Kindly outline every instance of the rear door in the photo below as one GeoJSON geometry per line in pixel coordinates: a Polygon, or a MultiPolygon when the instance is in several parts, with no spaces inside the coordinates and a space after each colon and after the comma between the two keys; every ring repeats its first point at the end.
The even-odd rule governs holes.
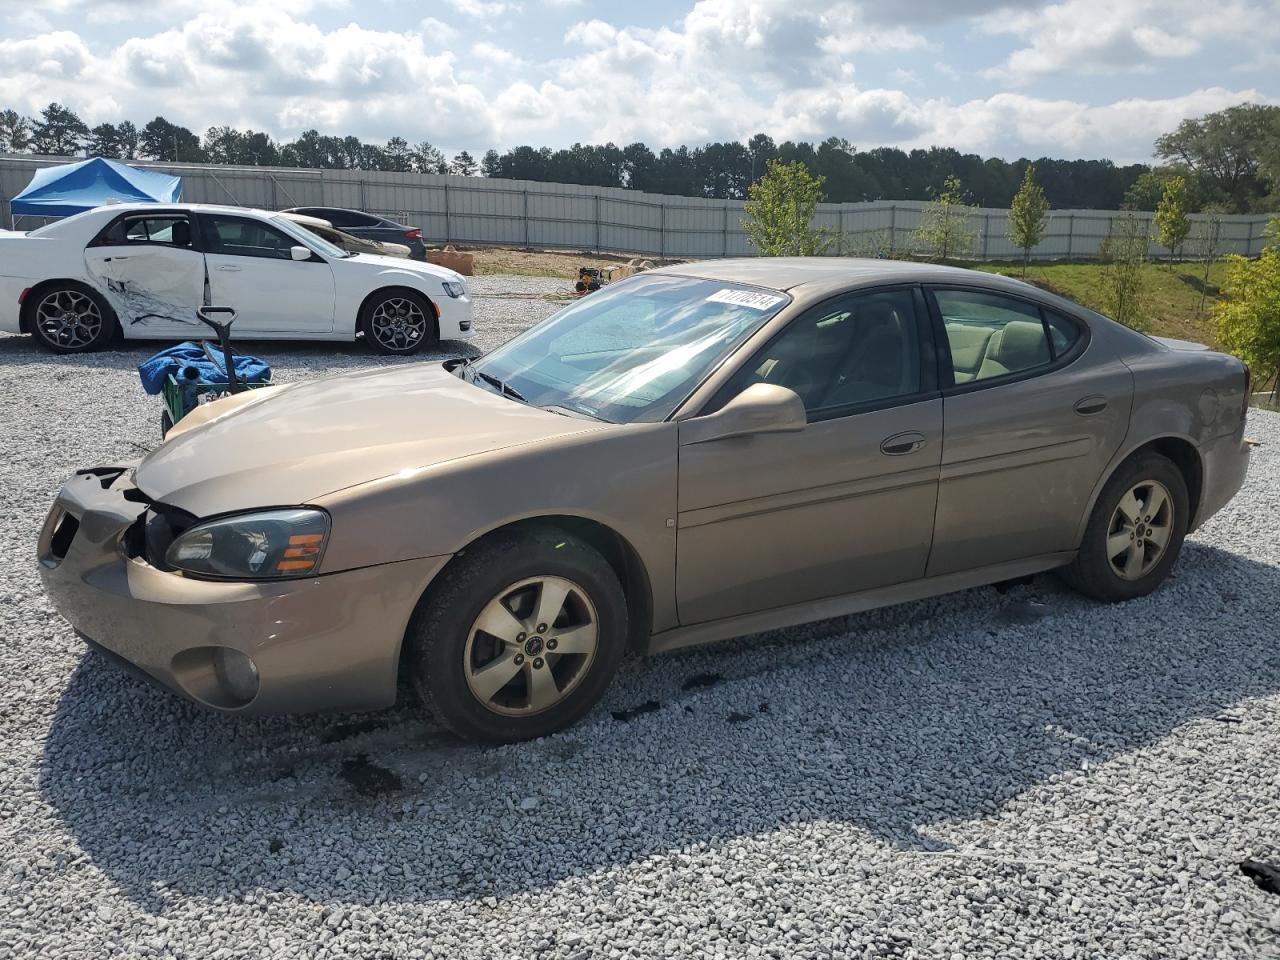
{"type": "Polygon", "coordinates": [[[942,360],[945,434],[929,577],[1045,554],[1072,550],[1088,498],[1127,430],[1133,390],[1131,372],[1118,360],[1100,360],[1089,353],[1088,325],[1026,299],[974,289],[934,287],[928,293],[942,360]]]}
{"type": "Polygon", "coordinates": [[[85,249],[86,267],[115,312],[126,337],[181,338],[199,334],[204,328],[196,317],[195,309],[204,302],[204,261],[189,213],[181,211],[166,213],[129,213],[114,219],[85,249]]]}
{"type": "Polygon", "coordinates": [[[293,261],[290,250],[301,242],[263,220],[238,215],[205,213],[200,216],[207,260],[211,303],[236,308],[235,334],[260,336],[321,334],[333,331],[335,291],[332,267],[316,253],[307,261],[293,261]]]}

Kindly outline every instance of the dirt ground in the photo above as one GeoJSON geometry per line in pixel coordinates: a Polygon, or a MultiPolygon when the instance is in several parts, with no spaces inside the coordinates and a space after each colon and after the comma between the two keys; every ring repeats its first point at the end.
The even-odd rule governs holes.
{"type": "MultiPolygon", "coordinates": [[[[486,247],[458,247],[459,251],[470,253],[475,257],[475,274],[480,275],[492,274],[575,278],[580,267],[605,268],[624,265],[634,256],[624,255],[577,253],[486,247]]],[[[652,263],[656,266],[679,262],[651,259],[652,263]]]]}

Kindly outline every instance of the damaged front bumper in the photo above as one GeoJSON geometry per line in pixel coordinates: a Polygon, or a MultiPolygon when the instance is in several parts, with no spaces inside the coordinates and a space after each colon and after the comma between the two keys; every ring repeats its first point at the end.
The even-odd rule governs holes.
{"type": "Polygon", "coordinates": [[[234,582],[201,580],[157,568],[146,561],[140,529],[152,504],[131,481],[132,472],[128,465],[80,471],[64,485],[44,524],[38,547],[39,572],[53,605],[79,634],[142,671],[156,683],[211,708],[250,714],[375,709],[395,701],[400,648],[408,622],[420,594],[448,557],[423,558],[290,581],[234,582]]]}

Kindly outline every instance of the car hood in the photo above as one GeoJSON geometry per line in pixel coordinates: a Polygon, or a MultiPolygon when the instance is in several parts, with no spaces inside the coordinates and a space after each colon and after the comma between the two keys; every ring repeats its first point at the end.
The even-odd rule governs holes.
{"type": "Polygon", "coordinates": [[[203,516],[263,507],[305,504],[335,491],[398,473],[515,446],[604,428],[608,425],[553,413],[518,402],[457,378],[437,363],[417,363],[318,379],[281,388],[263,399],[245,403],[175,436],[145,457],[136,469],[135,483],[148,498],[203,516]]]}
{"type": "Polygon", "coordinates": [[[461,275],[450,269],[431,263],[385,255],[361,252],[352,257],[334,261],[335,268],[353,270],[359,270],[382,274],[398,272],[434,278],[439,281],[462,281],[461,275]]]}

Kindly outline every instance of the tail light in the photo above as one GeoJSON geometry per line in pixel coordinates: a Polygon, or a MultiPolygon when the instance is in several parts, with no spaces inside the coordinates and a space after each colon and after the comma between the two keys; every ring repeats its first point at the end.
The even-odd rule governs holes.
{"type": "Polygon", "coordinates": [[[421,229],[415,228],[405,232],[404,237],[412,240],[421,239],[422,234],[421,229]]]}

